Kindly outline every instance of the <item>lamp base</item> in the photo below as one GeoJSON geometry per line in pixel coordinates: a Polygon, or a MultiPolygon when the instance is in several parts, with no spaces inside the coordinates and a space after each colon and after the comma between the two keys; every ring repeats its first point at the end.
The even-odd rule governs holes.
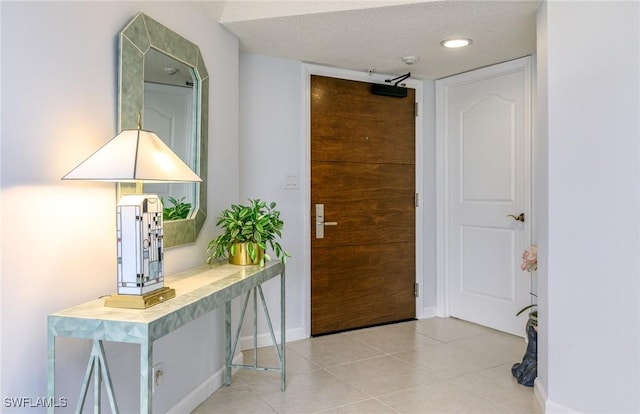
{"type": "Polygon", "coordinates": [[[145,309],[173,298],[176,296],[175,289],[167,287],[164,287],[157,290],[141,295],[120,295],[116,294],[112,295],[105,300],[104,306],[107,307],[124,308],[141,309],[145,309]]]}

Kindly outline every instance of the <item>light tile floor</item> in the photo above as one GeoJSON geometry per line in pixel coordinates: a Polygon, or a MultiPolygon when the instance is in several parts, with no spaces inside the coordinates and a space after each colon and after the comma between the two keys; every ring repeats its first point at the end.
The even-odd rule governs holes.
{"type": "MultiPolygon", "coordinates": [[[[287,344],[287,390],[280,392],[280,374],[276,372],[241,370],[234,374],[231,386],[221,388],[195,410],[195,414],[224,413],[436,413],[469,414],[486,413],[541,414],[541,410],[535,399],[532,387],[519,386],[511,374],[511,365],[522,360],[526,347],[524,339],[452,318],[432,318],[295,341],[287,344]]],[[[273,347],[259,349],[259,363],[276,365],[273,347]]],[[[245,353],[245,363],[252,364],[253,354],[252,351],[245,353]]]]}

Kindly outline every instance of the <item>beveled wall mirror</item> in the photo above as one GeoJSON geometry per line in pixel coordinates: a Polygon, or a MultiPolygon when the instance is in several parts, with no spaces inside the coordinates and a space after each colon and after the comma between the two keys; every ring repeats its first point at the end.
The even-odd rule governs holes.
{"type": "MultiPolygon", "coordinates": [[[[140,114],[142,127],[155,132],[203,179],[202,183],[184,184],[154,184],[146,190],[162,197],[166,207],[172,207],[171,199],[188,203],[192,206],[186,219],[164,220],[164,247],[170,247],[194,242],[203,226],[207,212],[207,157],[209,77],[198,46],[142,13],[138,13],[120,34],[119,95],[119,130],[137,128],[140,114]]],[[[119,184],[122,193],[131,192],[126,184],[119,184]]]]}

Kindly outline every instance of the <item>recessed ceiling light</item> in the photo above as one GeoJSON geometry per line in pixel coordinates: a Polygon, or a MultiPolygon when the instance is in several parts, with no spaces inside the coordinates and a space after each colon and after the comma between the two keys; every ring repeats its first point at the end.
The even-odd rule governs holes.
{"type": "Polygon", "coordinates": [[[473,40],[469,39],[451,39],[447,40],[443,40],[441,43],[442,46],[448,48],[459,48],[467,46],[471,44],[473,40]]]}

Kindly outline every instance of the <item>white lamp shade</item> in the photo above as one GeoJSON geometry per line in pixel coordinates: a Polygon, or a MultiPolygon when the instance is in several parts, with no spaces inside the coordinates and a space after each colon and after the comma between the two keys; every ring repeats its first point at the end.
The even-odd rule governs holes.
{"type": "Polygon", "coordinates": [[[153,132],[139,129],[124,130],[61,179],[65,180],[85,180],[123,182],[202,182],[201,178],[193,171],[153,132]]]}

